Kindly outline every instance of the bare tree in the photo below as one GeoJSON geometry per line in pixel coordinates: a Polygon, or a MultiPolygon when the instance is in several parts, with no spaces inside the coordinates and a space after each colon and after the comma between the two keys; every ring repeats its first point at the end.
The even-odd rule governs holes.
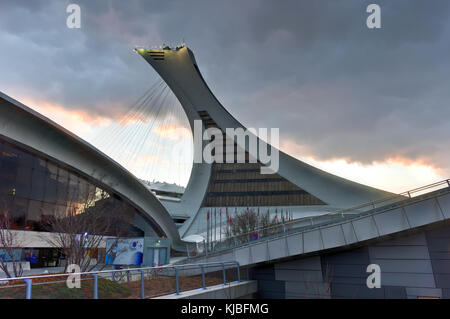
{"type": "Polygon", "coordinates": [[[23,273],[23,269],[21,261],[17,261],[15,253],[17,249],[16,247],[20,246],[20,239],[17,232],[12,229],[12,225],[9,207],[6,200],[2,200],[1,206],[2,206],[0,213],[0,250],[4,253],[0,255],[0,268],[5,274],[8,278],[15,277],[20,277],[23,273]]]}
{"type": "Polygon", "coordinates": [[[279,231],[282,226],[278,224],[276,220],[270,218],[269,212],[260,214],[251,209],[244,212],[238,213],[228,219],[224,229],[222,231],[224,235],[226,242],[230,245],[234,244],[234,241],[241,243],[247,242],[251,240],[251,233],[257,233],[259,237],[266,237],[279,231]]]}
{"type": "Polygon", "coordinates": [[[45,236],[45,240],[51,245],[59,248],[66,259],[65,273],[69,264],[77,264],[82,272],[91,271],[95,268],[103,269],[105,265],[101,263],[98,255],[98,251],[105,243],[107,238],[114,238],[116,241],[107,249],[106,254],[110,253],[121,236],[124,236],[126,232],[126,227],[129,223],[125,207],[114,207],[114,200],[105,192],[93,194],[91,193],[84,197],[85,201],[67,209],[65,213],[58,216],[54,216],[48,221],[47,229],[53,233],[49,236],[45,236]],[[97,251],[97,256],[91,252],[97,251]]]}

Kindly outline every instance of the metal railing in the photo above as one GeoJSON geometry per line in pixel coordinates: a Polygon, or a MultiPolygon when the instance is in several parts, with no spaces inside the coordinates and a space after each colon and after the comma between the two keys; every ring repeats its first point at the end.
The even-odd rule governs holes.
{"type": "Polygon", "coordinates": [[[250,227],[251,231],[240,234],[219,240],[215,240],[208,242],[204,241],[203,246],[202,253],[197,253],[196,256],[191,253],[191,257],[199,257],[211,253],[218,252],[263,240],[283,236],[287,233],[302,231],[310,228],[322,226],[366,214],[383,210],[388,210],[396,207],[405,205],[418,198],[423,199],[433,195],[435,191],[441,190],[450,187],[450,179],[449,179],[427,185],[360,205],[345,209],[316,216],[304,217],[289,221],[278,222],[272,225],[264,227],[250,227]]]}
{"type": "Polygon", "coordinates": [[[123,283],[138,283],[139,294],[137,298],[144,299],[149,297],[148,291],[157,288],[146,286],[146,281],[159,278],[173,278],[175,282],[174,291],[166,291],[165,293],[155,294],[150,297],[173,294],[180,295],[183,291],[200,288],[207,289],[208,285],[206,278],[209,273],[215,276],[209,280],[210,286],[220,284],[226,285],[235,281],[240,283],[241,279],[241,271],[239,263],[235,261],[228,262],[216,262],[192,264],[172,265],[153,267],[132,268],[73,273],[65,273],[27,276],[11,278],[4,278],[0,279],[0,298],[11,298],[11,295],[2,290],[25,288],[24,295],[26,299],[32,299],[33,286],[43,285],[60,284],[59,286],[67,286],[63,289],[79,289],[77,288],[69,288],[66,284],[68,276],[72,278],[77,277],[83,282],[87,280],[92,281],[92,299],[99,299],[99,278],[105,280],[122,282],[123,283]],[[201,285],[200,283],[185,287],[181,287],[184,278],[190,278],[201,279],[201,285]],[[56,279],[53,281],[49,281],[39,282],[43,279],[56,279]],[[234,276],[229,272],[236,270],[234,276]],[[61,281],[61,277],[66,279],[61,281]],[[19,283],[24,281],[24,285],[19,283]]]}

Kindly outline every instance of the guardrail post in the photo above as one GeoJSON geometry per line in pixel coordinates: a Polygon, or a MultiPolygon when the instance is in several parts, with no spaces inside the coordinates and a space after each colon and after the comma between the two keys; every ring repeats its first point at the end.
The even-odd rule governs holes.
{"type": "Polygon", "coordinates": [[[222,263],[223,271],[224,286],[225,284],[226,286],[226,274],[225,263],[222,263]]]}
{"type": "Polygon", "coordinates": [[[205,273],[204,266],[205,265],[201,265],[202,282],[203,289],[207,289],[206,288],[205,273]]]}
{"type": "Polygon", "coordinates": [[[94,278],[94,290],[93,299],[98,299],[98,274],[92,274],[92,275],[94,278]]]}
{"type": "Polygon", "coordinates": [[[237,282],[241,282],[240,273],[240,267],[238,262],[236,262],[237,268],[237,274],[238,278],[237,282]]]}
{"type": "Polygon", "coordinates": [[[176,284],[176,294],[178,295],[180,294],[179,287],[179,271],[178,267],[173,267],[175,268],[176,284]]]}
{"type": "Polygon", "coordinates": [[[31,299],[32,297],[32,279],[24,279],[24,280],[26,284],[26,299],[31,299]]]}
{"type": "Polygon", "coordinates": [[[145,299],[145,278],[144,271],[142,270],[140,270],[141,278],[141,299],[145,299]]]}

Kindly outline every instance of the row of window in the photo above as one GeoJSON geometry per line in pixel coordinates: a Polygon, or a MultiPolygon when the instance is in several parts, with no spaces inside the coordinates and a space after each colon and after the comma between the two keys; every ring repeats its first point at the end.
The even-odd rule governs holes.
{"type": "Polygon", "coordinates": [[[260,168],[253,169],[253,168],[251,169],[225,169],[215,170],[215,173],[244,173],[251,172],[260,173],[260,168]]]}
{"type": "Polygon", "coordinates": [[[278,182],[282,182],[287,181],[283,178],[257,178],[255,179],[217,179],[212,182],[215,183],[259,183],[278,182]]]}
{"type": "Polygon", "coordinates": [[[205,207],[228,207],[243,206],[241,207],[250,206],[304,206],[317,205],[324,205],[324,203],[309,194],[299,194],[277,195],[265,196],[267,195],[251,196],[219,196],[217,193],[217,196],[207,196],[202,206],[205,207]]]}
{"type": "Polygon", "coordinates": [[[281,195],[304,195],[309,194],[305,191],[300,189],[298,190],[276,191],[265,191],[243,192],[208,192],[207,195],[209,197],[214,197],[235,196],[260,196],[281,195]]]}

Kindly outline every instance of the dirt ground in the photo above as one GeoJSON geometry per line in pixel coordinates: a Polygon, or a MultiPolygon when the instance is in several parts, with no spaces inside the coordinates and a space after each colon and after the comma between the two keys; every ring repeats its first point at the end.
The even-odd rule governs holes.
{"type": "MultiPolygon", "coordinates": [[[[175,293],[176,291],[176,282],[174,277],[159,277],[161,278],[149,279],[145,280],[145,294],[146,298],[150,298],[163,295],[175,293]]],[[[202,288],[202,279],[201,275],[197,276],[181,277],[180,276],[179,281],[180,291],[186,291],[195,289],[202,288]]],[[[134,281],[132,282],[128,282],[121,284],[129,288],[132,292],[132,296],[129,298],[140,298],[141,281],[134,281]]],[[[219,277],[206,276],[205,281],[207,287],[223,283],[223,278],[219,277]]]]}

